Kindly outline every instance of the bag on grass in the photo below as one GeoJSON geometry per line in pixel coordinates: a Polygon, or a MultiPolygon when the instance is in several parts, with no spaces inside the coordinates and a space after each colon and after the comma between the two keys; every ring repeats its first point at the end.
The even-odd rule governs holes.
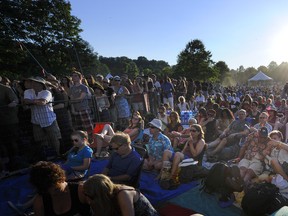
{"type": "Polygon", "coordinates": [[[201,179],[206,177],[208,173],[208,169],[199,165],[198,166],[198,161],[194,161],[193,159],[184,159],[179,165],[180,170],[179,175],[179,182],[182,183],[188,183],[195,180],[201,179]]]}
{"type": "Polygon", "coordinates": [[[231,196],[231,193],[236,192],[240,192],[243,190],[244,184],[243,180],[241,177],[240,173],[240,169],[236,166],[229,166],[225,163],[220,162],[213,165],[214,166],[210,169],[206,179],[204,179],[202,188],[206,192],[211,194],[214,193],[218,193],[221,195],[220,200],[225,201],[225,200],[229,200],[231,196]]]}

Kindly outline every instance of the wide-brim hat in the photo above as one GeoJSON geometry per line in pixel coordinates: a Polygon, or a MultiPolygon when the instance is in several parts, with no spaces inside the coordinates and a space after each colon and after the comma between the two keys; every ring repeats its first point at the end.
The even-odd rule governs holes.
{"type": "Polygon", "coordinates": [[[104,88],[100,83],[96,82],[92,85],[93,90],[94,89],[96,88],[99,89],[104,93],[104,88]]]}
{"type": "Polygon", "coordinates": [[[26,79],[29,80],[40,83],[44,85],[46,85],[46,80],[41,77],[35,76],[37,77],[30,77],[26,79]]]}
{"type": "Polygon", "coordinates": [[[151,125],[162,131],[162,121],[161,120],[154,118],[156,119],[153,119],[150,123],[149,121],[149,125],[151,125]]]}

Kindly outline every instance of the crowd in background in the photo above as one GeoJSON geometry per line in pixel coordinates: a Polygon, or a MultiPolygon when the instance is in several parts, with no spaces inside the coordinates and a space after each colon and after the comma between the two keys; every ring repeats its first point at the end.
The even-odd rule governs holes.
{"type": "MultiPolygon", "coordinates": [[[[100,74],[83,76],[80,72],[74,71],[68,76],[56,77],[51,74],[46,74],[46,78],[32,77],[11,81],[5,77],[1,77],[0,105],[1,125],[1,152],[2,164],[10,163],[21,154],[22,148],[31,143],[41,143],[41,147],[49,148],[50,143],[58,155],[68,150],[71,146],[70,136],[73,130],[83,130],[88,132],[89,142],[93,141],[93,129],[96,122],[113,122],[116,130],[123,130],[128,127],[133,111],[138,111],[143,117],[152,116],[160,118],[163,123],[163,130],[169,124],[175,126],[172,118],[166,118],[173,110],[181,118],[181,111],[192,110],[198,123],[205,129],[205,140],[209,142],[215,138],[217,133],[211,133],[214,125],[219,133],[223,128],[223,111],[229,109],[237,119],[237,111],[244,108],[247,112],[247,116],[252,118],[253,123],[258,122],[259,113],[266,109],[275,110],[274,117],[270,121],[273,126],[283,131],[287,140],[286,129],[286,109],[287,105],[286,101],[287,91],[286,85],[255,86],[239,85],[227,87],[222,86],[218,83],[204,82],[188,80],[184,77],[177,79],[172,79],[167,76],[160,78],[153,74],[146,76],[139,76],[132,79],[125,74],[108,78],[100,74]],[[40,95],[36,92],[45,92],[46,100],[42,101],[36,98],[40,95]],[[44,104],[45,110],[36,110],[33,105],[44,104]],[[210,113],[215,121],[215,125],[210,122],[210,113]]],[[[167,132],[168,136],[174,143],[173,136],[167,132]]],[[[182,131],[181,125],[176,131],[182,131]]],[[[175,130],[170,128],[170,132],[175,130]]]]}

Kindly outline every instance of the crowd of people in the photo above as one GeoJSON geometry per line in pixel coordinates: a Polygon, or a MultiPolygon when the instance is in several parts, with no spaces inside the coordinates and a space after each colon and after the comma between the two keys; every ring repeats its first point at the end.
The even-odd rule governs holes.
{"type": "MultiPolygon", "coordinates": [[[[203,82],[188,80],[184,77],[177,79],[171,79],[167,76],[158,80],[156,75],[139,76],[132,80],[126,75],[105,78],[100,73],[95,77],[91,75],[83,76],[80,72],[72,71],[70,76],[56,77],[48,73],[46,77],[29,77],[20,81],[1,78],[0,93],[1,138],[0,153],[2,170],[9,168],[15,159],[21,155],[20,148],[21,141],[30,134],[35,146],[42,151],[48,148],[53,149],[55,157],[67,151],[67,161],[56,168],[49,162],[42,162],[37,166],[63,170],[65,176],[44,188],[51,196],[73,189],[64,180],[87,174],[92,158],[109,157],[109,162],[102,174],[91,177],[84,183],[83,190],[86,197],[85,201],[94,209],[99,209],[99,203],[108,192],[107,199],[115,203],[115,208],[104,208],[109,211],[128,212],[132,209],[122,207],[122,198],[133,205],[135,210],[147,205],[151,215],[157,215],[152,206],[140,192],[130,187],[118,185],[119,183],[129,185],[134,178],[137,170],[141,166],[141,157],[132,146],[136,144],[147,149],[147,156],[144,160],[143,169],[148,171],[155,170],[161,173],[168,163],[171,167],[169,178],[177,185],[178,165],[185,159],[193,159],[201,162],[205,154],[207,162],[230,161],[237,162],[246,185],[265,171],[282,175],[288,181],[287,152],[288,128],[288,117],[287,88],[280,85],[266,86],[252,86],[240,85],[224,87],[217,83],[203,82]],[[96,122],[107,122],[99,133],[95,133],[94,129],[96,122]],[[98,189],[96,185],[103,187],[104,181],[107,188],[98,189]],[[194,114],[186,119],[188,112],[194,114]],[[101,154],[104,148],[105,154],[101,154]]],[[[39,213],[45,197],[35,199],[35,211],[39,213]]],[[[41,194],[43,189],[32,174],[32,180],[41,194]]],[[[66,209],[51,208],[56,213],[70,211],[68,202],[66,209]]],[[[84,201],[78,193],[78,199],[84,201]]],[[[57,202],[52,198],[51,203],[57,202]]]]}

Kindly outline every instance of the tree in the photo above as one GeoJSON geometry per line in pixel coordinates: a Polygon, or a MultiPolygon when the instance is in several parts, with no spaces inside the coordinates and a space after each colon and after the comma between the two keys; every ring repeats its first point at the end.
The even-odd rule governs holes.
{"type": "Polygon", "coordinates": [[[214,69],[210,67],[213,62],[211,59],[212,55],[210,51],[206,51],[205,48],[204,44],[200,40],[196,39],[195,40],[188,42],[184,50],[179,53],[178,57],[175,72],[176,72],[178,76],[183,76],[197,80],[205,80],[210,78],[214,78],[216,74],[215,73],[214,69]]]}
{"type": "Polygon", "coordinates": [[[219,61],[213,66],[218,69],[219,73],[219,78],[220,82],[223,82],[225,78],[226,78],[229,74],[230,76],[229,71],[230,70],[227,64],[223,61],[219,61]]]}
{"type": "Polygon", "coordinates": [[[12,74],[18,74],[20,70],[25,76],[30,75],[38,75],[43,68],[48,72],[55,74],[66,74],[71,72],[71,68],[76,66],[80,69],[90,67],[87,65],[97,65],[97,57],[87,42],[80,37],[80,20],[71,15],[71,7],[70,3],[63,0],[43,0],[39,1],[25,0],[19,0],[15,1],[7,0],[2,0],[0,3],[0,16],[1,20],[0,31],[0,60],[4,69],[8,71],[12,74]],[[7,61],[7,52],[13,56],[10,61],[7,61]]]}

